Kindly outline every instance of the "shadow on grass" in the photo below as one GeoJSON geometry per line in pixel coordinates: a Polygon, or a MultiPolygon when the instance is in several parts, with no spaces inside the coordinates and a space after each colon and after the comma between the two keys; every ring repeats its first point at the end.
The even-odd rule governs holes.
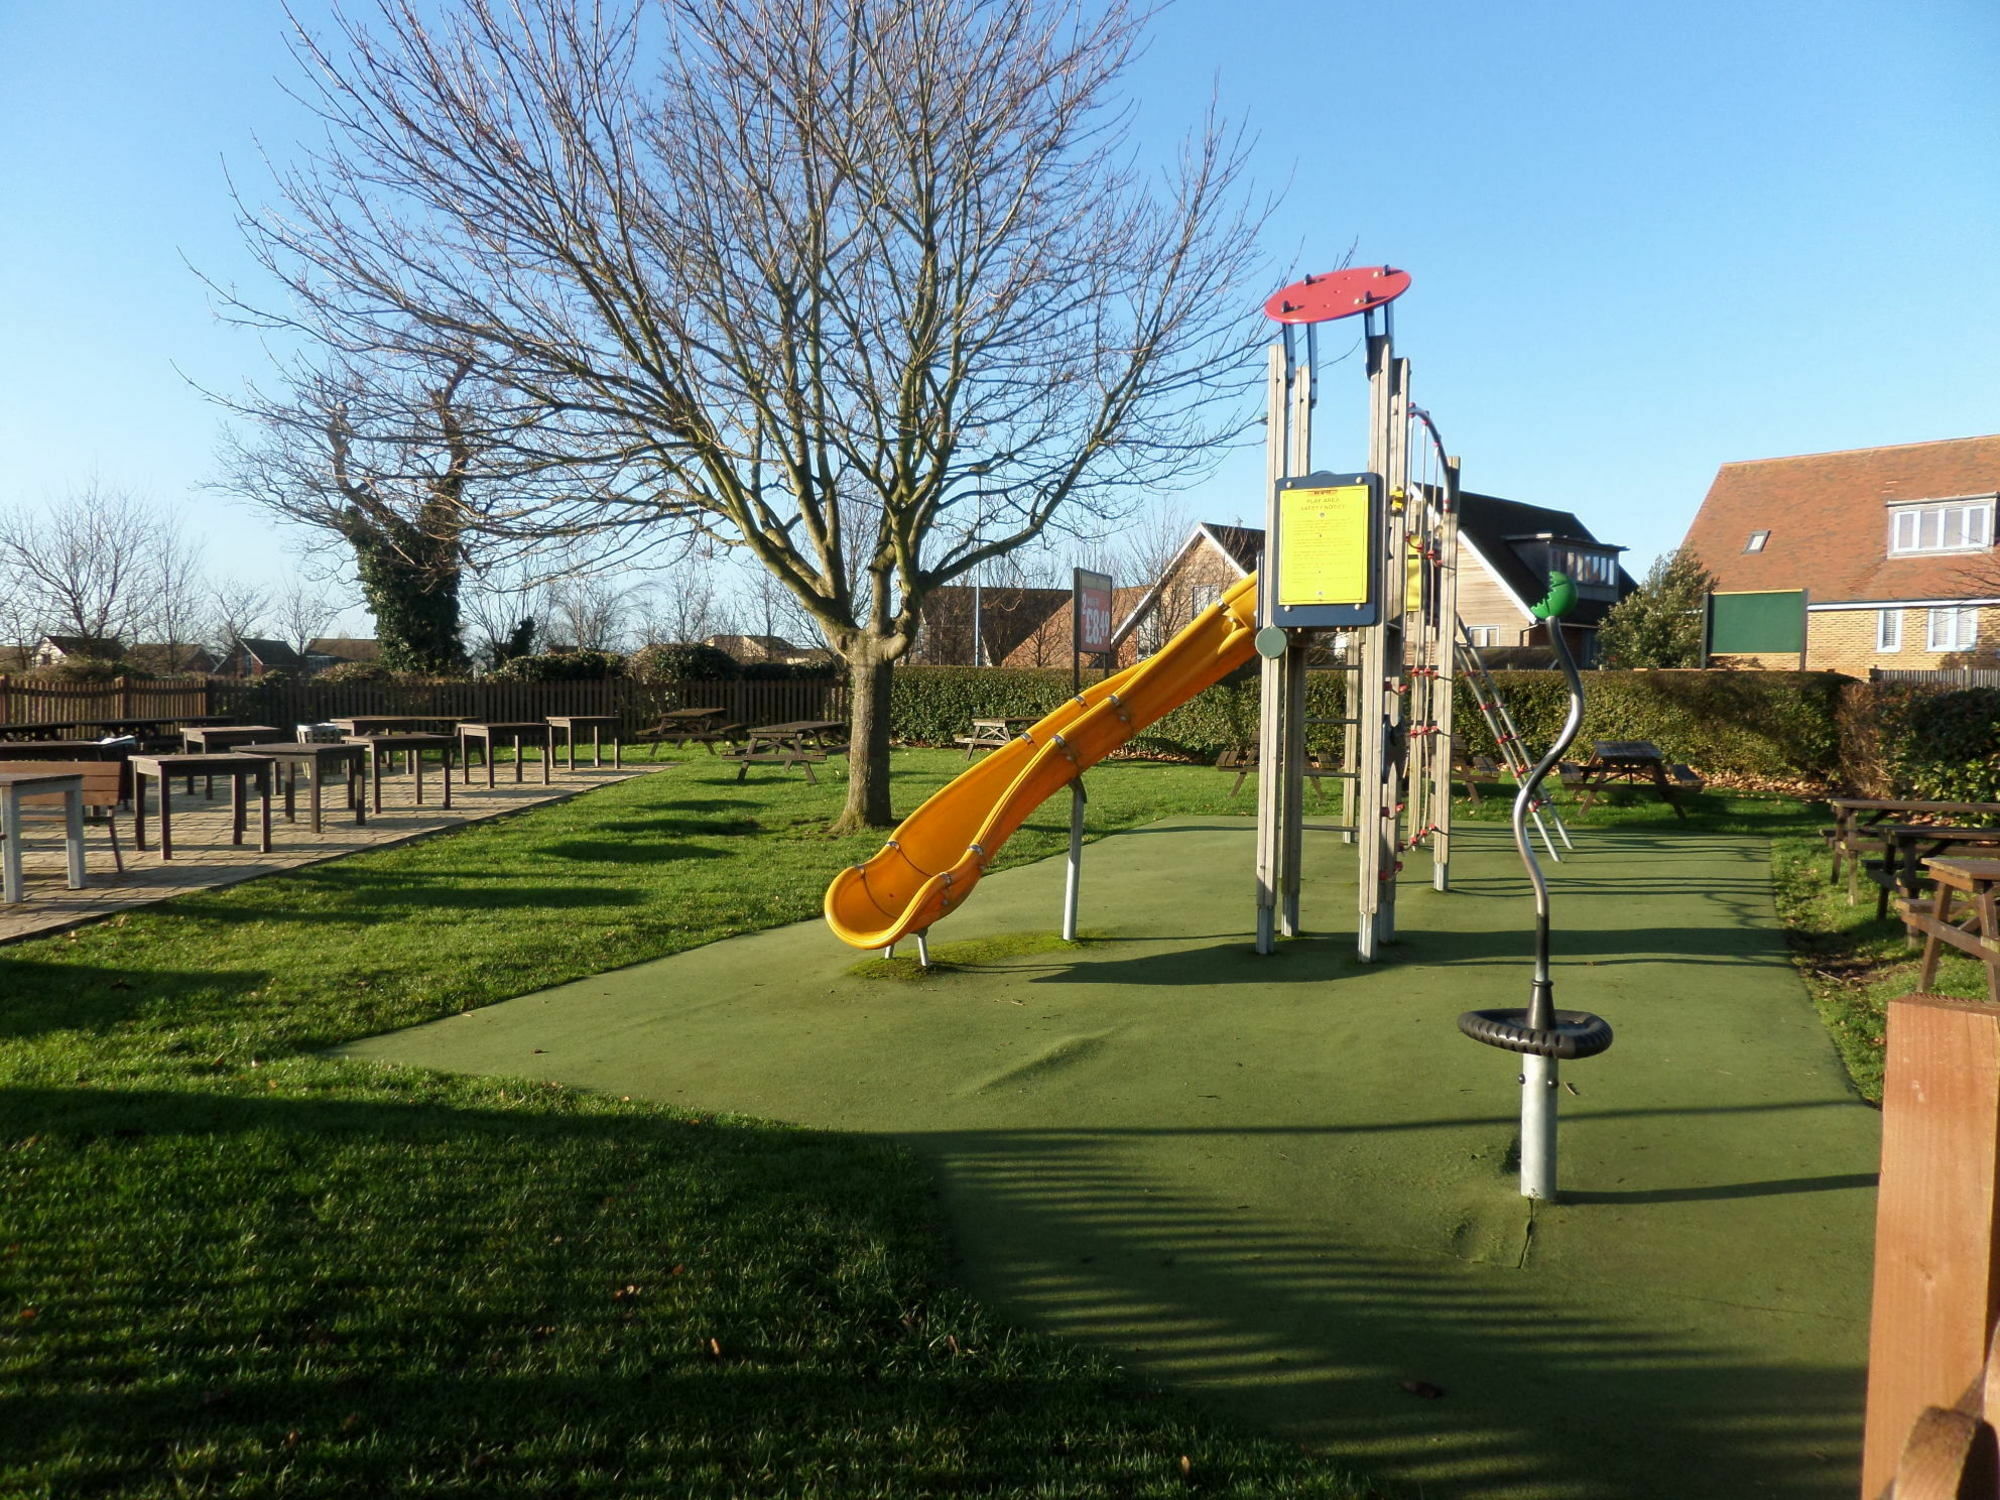
{"type": "Polygon", "coordinates": [[[538,857],[624,865],[668,863],[685,860],[726,858],[734,855],[732,850],[711,848],[693,844],[649,841],[571,840],[544,845],[538,851],[538,857]]]}
{"type": "MultiPolygon", "coordinates": [[[[1260,1494],[1346,1495],[1337,1483],[1292,1489],[1292,1478],[1326,1471],[1276,1442],[1219,1442],[1214,1424],[1070,1351],[1001,1327],[931,1278],[937,1253],[929,1194],[896,1147],[855,1137],[613,1109],[467,1108],[432,1102],[18,1088],[0,1092],[0,1131],[35,1191],[13,1191],[8,1272],[11,1383],[2,1472],[24,1482],[56,1474],[75,1492],[160,1495],[220,1487],[304,1494],[541,1493],[797,1494],[804,1475],[841,1476],[824,1494],[1023,1493],[1042,1482],[1075,1496],[1155,1493],[1177,1452],[1202,1454],[1208,1477],[1260,1494]]],[[[441,1086],[403,1078],[413,1095],[441,1086]]]]}
{"type": "Polygon", "coordinates": [[[143,971],[74,963],[55,963],[10,956],[0,957],[0,992],[7,996],[0,1006],[0,1039],[20,1041],[58,1031],[104,1032],[119,1026],[146,1010],[196,1011],[239,1002],[266,984],[271,976],[266,971],[177,971],[149,967],[143,971]]]}

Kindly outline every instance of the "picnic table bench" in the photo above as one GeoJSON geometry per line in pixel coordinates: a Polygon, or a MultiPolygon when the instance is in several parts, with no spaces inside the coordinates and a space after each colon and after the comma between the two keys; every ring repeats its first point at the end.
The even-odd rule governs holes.
{"type": "MultiPolygon", "coordinates": [[[[2000,827],[1971,827],[1947,825],[1881,823],[1857,834],[1856,871],[1878,887],[1876,919],[1886,919],[1890,897],[1917,898],[1930,878],[1925,862],[1941,857],[1970,854],[1976,857],[1987,851],[2000,851],[2000,827]],[[1873,839],[1880,853],[1872,859],[1860,839],[1873,839]]],[[[1849,898],[1852,902],[1856,883],[1851,874],[1849,898]]]]}
{"type": "Polygon", "coordinates": [[[2000,803],[1912,799],[1833,798],[1828,802],[1835,819],[1833,826],[1820,830],[1832,854],[1829,880],[1838,881],[1844,863],[1849,867],[1849,904],[1856,902],[1860,857],[1878,848],[1873,836],[1863,837],[1863,832],[1891,819],[1911,816],[1985,820],[2000,826],[2000,803]]]}
{"type": "Polygon", "coordinates": [[[718,743],[739,743],[746,732],[743,725],[728,721],[726,711],[720,708],[696,707],[665,711],[652,727],[635,733],[632,737],[633,744],[651,744],[649,758],[656,760],[659,746],[664,743],[678,747],[690,743],[703,743],[712,755],[717,753],[715,747],[718,743]]]}
{"type": "Polygon", "coordinates": [[[971,720],[968,734],[956,737],[955,743],[965,747],[968,761],[980,750],[991,750],[1003,747],[1015,737],[1020,727],[1037,722],[1033,716],[1008,716],[991,718],[975,718],[971,720]]]}
{"type": "MultiPolygon", "coordinates": [[[[1258,772],[1260,765],[1260,747],[1255,741],[1226,748],[1216,762],[1217,769],[1238,773],[1228,795],[1233,798],[1240,793],[1248,777],[1258,772]]],[[[1323,797],[1327,794],[1320,782],[1326,778],[1344,778],[1350,773],[1324,766],[1319,751],[1308,751],[1304,776],[1317,794],[1323,797]]]]}
{"type": "Polygon", "coordinates": [[[2000,898],[2000,859],[1941,857],[1927,861],[1935,893],[1927,909],[1919,897],[1898,898],[1897,909],[1913,938],[1921,933],[1924,941],[1917,988],[1921,993],[1932,990],[1942,946],[1947,944],[1981,960],[1985,968],[1989,1002],[2000,1003],[2000,898]],[[1962,896],[1966,908],[1962,914],[1953,911],[1962,896]]]}
{"type": "Polygon", "coordinates": [[[23,810],[25,801],[57,797],[63,801],[68,885],[73,890],[86,884],[83,837],[83,818],[86,778],[90,771],[110,772],[115,791],[116,769],[96,762],[90,765],[43,762],[19,770],[0,770],[0,900],[12,905],[26,899],[22,865],[23,810]]]}
{"type": "Polygon", "coordinates": [[[1705,780],[1685,764],[1667,762],[1662,751],[1650,741],[1596,741],[1591,757],[1581,765],[1566,763],[1558,768],[1563,785],[1579,794],[1579,811],[1587,814],[1600,792],[1615,785],[1650,785],[1682,820],[1687,816],[1677,794],[1681,792],[1696,793],[1705,788],[1705,780]]]}
{"type": "Polygon", "coordinates": [[[826,762],[829,755],[844,753],[847,746],[830,741],[830,737],[847,727],[842,720],[817,720],[782,723],[755,727],[745,732],[742,750],[721,753],[719,759],[735,762],[738,767],[736,780],[742,783],[751,764],[771,764],[802,767],[808,784],[816,784],[813,765],[826,762]]]}

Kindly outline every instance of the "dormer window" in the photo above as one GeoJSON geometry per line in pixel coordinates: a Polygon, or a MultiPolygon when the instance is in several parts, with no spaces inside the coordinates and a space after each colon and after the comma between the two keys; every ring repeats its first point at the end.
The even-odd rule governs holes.
{"type": "Polygon", "coordinates": [[[1770,535],[1769,530],[1759,530],[1751,533],[1744,549],[1745,553],[1758,553],[1763,551],[1770,535]]]}
{"type": "Polygon", "coordinates": [[[1994,500],[1989,498],[1900,506],[1890,509],[1890,556],[1977,550],[1992,545],[1994,500]]]}

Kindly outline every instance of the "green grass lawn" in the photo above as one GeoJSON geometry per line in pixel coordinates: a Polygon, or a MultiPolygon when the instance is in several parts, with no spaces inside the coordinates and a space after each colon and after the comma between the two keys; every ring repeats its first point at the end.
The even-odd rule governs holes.
{"type": "MultiPolygon", "coordinates": [[[[1829,880],[1831,856],[1820,838],[1803,834],[1776,839],[1771,855],[1779,909],[1793,942],[1794,956],[1824,1022],[1860,1091],[1873,1102],[1881,1102],[1887,1004],[1891,998],[1915,991],[1921,950],[1907,945],[1904,926],[1892,909],[1886,920],[1875,919],[1876,887],[1864,880],[1857,904],[1847,904],[1845,875],[1837,885],[1829,880]]],[[[1932,989],[1935,993],[1984,1000],[1986,996],[1985,965],[1947,945],[1932,989]]]]}
{"type": "MultiPolygon", "coordinates": [[[[745,784],[698,753],[686,765],[448,835],[182,900],[0,952],[0,1493],[11,1495],[657,1494],[692,1495],[1349,1496],[1363,1491],[1337,1464],[1214,1422],[1067,1345],[999,1324],[953,1288],[930,1183],[906,1154],[879,1143],[738,1119],[700,1117],[579,1091],[371,1067],[315,1057],[319,1048],[817,912],[828,874],[879,842],[823,836],[844,787],[775,773],[745,784]]],[[[1132,764],[1092,773],[1093,831],[1227,808],[1227,778],[1209,769],[1132,764]]],[[[897,754],[897,806],[906,809],[965,765],[944,751],[897,754]]],[[[1068,808],[1055,802],[1005,852],[1012,863],[1061,847],[1068,808]]]]}

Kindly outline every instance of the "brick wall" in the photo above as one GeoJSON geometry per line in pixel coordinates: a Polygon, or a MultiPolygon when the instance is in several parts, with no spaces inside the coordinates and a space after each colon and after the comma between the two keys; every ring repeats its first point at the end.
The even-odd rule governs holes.
{"type": "MultiPolygon", "coordinates": [[[[1807,669],[1836,671],[1863,678],[1871,667],[1907,670],[1927,670],[1963,664],[1965,652],[1936,652],[1927,648],[1928,609],[1908,608],[1902,610],[1901,650],[1880,652],[1877,648],[1878,611],[1871,609],[1819,611],[1808,614],[1807,669]]],[[[1976,645],[1986,649],[2000,642],[2000,611],[1979,609],[1976,645]]],[[[1775,660],[1772,665],[1796,666],[1796,656],[1775,660]]],[[[1732,664],[1751,665],[1751,660],[1731,658],[1732,664]]]]}

